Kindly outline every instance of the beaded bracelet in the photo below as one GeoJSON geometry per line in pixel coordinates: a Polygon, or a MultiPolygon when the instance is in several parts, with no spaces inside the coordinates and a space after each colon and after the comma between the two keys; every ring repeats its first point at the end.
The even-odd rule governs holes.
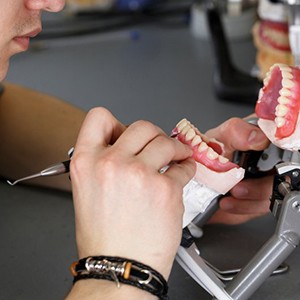
{"type": "Polygon", "coordinates": [[[89,256],[73,263],[70,268],[71,272],[74,277],[73,283],[82,279],[103,279],[113,281],[116,283],[117,287],[120,287],[120,283],[122,283],[137,287],[158,297],[159,299],[164,300],[168,299],[168,284],[161,274],[153,269],[151,267],[130,259],[118,257],[104,256],[89,256]]]}

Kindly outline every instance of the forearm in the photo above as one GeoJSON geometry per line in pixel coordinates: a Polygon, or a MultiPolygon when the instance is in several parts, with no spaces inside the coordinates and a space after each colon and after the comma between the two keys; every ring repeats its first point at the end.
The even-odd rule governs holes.
{"type": "Polygon", "coordinates": [[[121,284],[120,288],[117,287],[115,282],[104,280],[89,279],[87,280],[81,280],[75,283],[70,293],[66,298],[66,300],[79,300],[83,299],[88,300],[100,299],[115,300],[154,300],[158,298],[148,292],[142,290],[136,287],[128,286],[130,285],[121,284]]]}
{"type": "MultiPolygon", "coordinates": [[[[29,175],[39,171],[52,164],[67,159],[67,151],[75,144],[79,130],[85,116],[85,112],[54,97],[12,84],[5,84],[4,92],[0,97],[0,138],[1,142],[0,151],[0,176],[7,178],[14,179],[29,175]]],[[[71,185],[68,176],[60,176],[44,178],[28,182],[41,185],[48,187],[66,190],[71,190],[71,185]]]]}

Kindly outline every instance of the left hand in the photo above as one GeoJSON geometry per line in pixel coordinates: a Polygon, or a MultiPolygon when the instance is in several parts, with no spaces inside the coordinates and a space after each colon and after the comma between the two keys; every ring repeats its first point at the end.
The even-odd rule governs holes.
{"type": "MultiPolygon", "coordinates": [[[[219,204],[220,208],[216,214],[211,218],[210,222],[214,223],[237,224],[242,223],[265,214],[269,211],[269,207],[270,203],[269,198],[272,192],[272,185],[273,177],[265,177],[258,179],[246,179],[237,184],[231,191],[229,195],[222,198],[219,204]]],[[[231,118],[216,128],[209,130],[206,134],[207,136],[215,138],[224,144],[225,148],[224,156],[232,160],[233,153],[238,150],[242,151],[253,150],[261,150],[266,149],[269,144],[269,141],[262,131],[257,127],[248,123],[244,120],[237,118],[231,118]]]]}

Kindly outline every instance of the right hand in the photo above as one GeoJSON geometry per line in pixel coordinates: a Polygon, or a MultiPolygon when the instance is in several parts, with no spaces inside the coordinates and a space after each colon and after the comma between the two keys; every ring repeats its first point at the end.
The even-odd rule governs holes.
{"type": "Polygon", "coordinates": [[[103,255],[127,257],[149,265],[168,278],[181,239],[182,229],[183,205],[182,197],[183,188],[195,174],[196,168],[191,149],[180,142],[167,136],[161,129],[146,121],[138,121],[127,128],[119,122],[106,109],[98,108],[89,112],[79,134],[71,164],[71,174],[76,221],[76,233],[77,245],[80,258],[92,255],[103,255]],[[169,169],[161,175],[158,170],[170,163],[169,169]]]}
{"type": "MultiPolygon", "coordinates": [[[[232,188],[229,195],[222,198],[219,204],[220,208],[210,221],[212,223],[239,224],[263,215],[269,212],[269,207],[270,203],[269,198],[272,192],[272,188],[273,176],[268,176],[258,179],[245,179],[232,188]]],[[[210,130],[205,134],[210,137],[214,137],[225,145],[225,156],[230,159],[232,159],[233,153],[238,150],[242,151],[253,150],[261,150],[266,149],[269,144],[269,140],[267,138],[259,128],[246,122],[247,121],[237,118],[231,118],[219,126],[210,130]]]]}

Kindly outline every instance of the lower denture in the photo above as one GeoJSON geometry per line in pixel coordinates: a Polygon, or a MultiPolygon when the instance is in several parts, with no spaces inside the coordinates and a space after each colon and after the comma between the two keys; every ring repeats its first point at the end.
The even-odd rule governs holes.
{"type": "Polygon", "coordinates": [[[221,156],[222,152],[222,148],[221,144],[213,139],[210,139],[206,136],[200,133],[200,131],[187,121],[185,119],[178,123],[179,124],[184,121],[189,126],[194,129],[195,133],[201,140],[202,146],[200,151],[199,148],[200,144],[192,145],[192,140],[187,140],[186,135],[187,132],[182,132],[181,128],[178,128],[178,124],[172,132],[174,136],[183,143],[188,145],[192,148],[193,152],[193,157],[196,161],[196,162],[200,163],[209,169],[216,172],[226,172],[234,168],[238,167],[237,165],[231,162],[227,159],[221,156]],[[212,158],[208,157],[212,155],[212,158]]]}

